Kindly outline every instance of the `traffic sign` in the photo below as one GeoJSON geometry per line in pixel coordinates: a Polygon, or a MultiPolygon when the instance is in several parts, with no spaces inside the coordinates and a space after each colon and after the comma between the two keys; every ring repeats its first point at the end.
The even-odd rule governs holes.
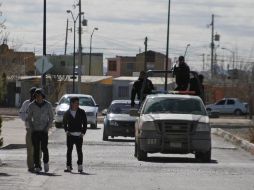
{"type": "Polygon", "coordinates": [[[37,70],[42,74],[43,74],[45,73],[53,67],[53,65],[51,64],[46,56],[44,56],[40,58],[36,61],[35,65],[37,70]]]}

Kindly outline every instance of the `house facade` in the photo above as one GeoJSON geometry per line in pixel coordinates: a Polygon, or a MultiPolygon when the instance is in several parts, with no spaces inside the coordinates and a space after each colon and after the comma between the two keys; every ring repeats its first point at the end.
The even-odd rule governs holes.
{"type": "MultiPolygon", "coordinates": [[[[82,55],[81,74],[81,75],[85,75],[102,76],[103,74],[103,54],[101,53],[92,53],[91,56],[91,65],[90,62],[90,54],[88,53],[83,53],[82,55]]],[[[48,73],[58,75],[72,75],[73,73],[73,55],[49,55],[47,56],[53,67],[48,73]]],[[[78,70],[78,63],[79,59],[78,54],[76,54],[75,59],[75,71],[77,74],[78,70]]]]}
{"type": "MultiPolygon", "coordinates": [[[[110,76],[116,77],[125,76],[133,76],[136,74],[134,73],[139,73],[140,71],[145,70],[145,59],[146,61],[146,70],[165,70],[166,66],[166,57],[164,54],[150,50],[150,51],[145,52],[138,54],[137,55],[133,57],[121,56],[117,56],[114,58],[109,58],[107,61],[107,68],[108,70],[106,74],[110,76]]],[[[171,69],[172,65],[170,59],[169,62],[168,68],[171,69]]]]}
{"type": "Polygon", "coordinates": [[[35,73],[35,56],[34,52],[27,52],[15,51],[14,49],[10,49],[8,45],[6,44],[1,44],[0,47],[0,68],[1,72],[4,72],[7,76],[11,76],[30,75],[34,75],[35,73]]]}

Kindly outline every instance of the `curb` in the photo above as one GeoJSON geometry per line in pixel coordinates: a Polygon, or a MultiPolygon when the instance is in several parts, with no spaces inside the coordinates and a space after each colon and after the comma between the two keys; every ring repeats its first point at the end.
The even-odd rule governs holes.
{"type": "Polygon", "coordinates": [[[230,142],[233,143],[233,144],[238,146],[248,152],[252,154],[253,156],[254,154],[254,144],[253,144],[248,141],[231,134],[231,133],[228,132],[222,129],[218,128],[216,128],[215,130],[214,128],[213,134],[217,135],[224,138],[225,140],[230,142]]]}

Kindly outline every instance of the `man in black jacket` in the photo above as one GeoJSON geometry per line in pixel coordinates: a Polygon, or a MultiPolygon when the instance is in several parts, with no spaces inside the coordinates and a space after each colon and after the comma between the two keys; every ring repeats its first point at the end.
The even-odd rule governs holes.
{"type": "Polygon", "coordinates": [[[173,72],[174,77],[175,75],[176,81],[177,86],[175,90],[183,91],[187,90],[190,80],[190,69],[188,65],[186,64],[184,56],[180,56],[178,60],[179,62],[179,63],[178,67],[174,67],[173,72]]]}
{"type": "Polygon", "coordinates": [[[152,93],[152,89],[153,90],[155,89],[153,85],[152,81],[147,78],[148,77],[146,72],[145,71],[141,71],[139,76],[138,80],[134,82],[132,89],[131,96],[131,106],[134,107],[135,103],[135,99],[136,95],[141,104],[144,99],[145,101],[145,99],[147,95],[152,93]]]}
{"type": "Polygon", "coordinates": [[[77,97],[71,97],[70,100],[70,109],[66,111],[63,117],[63,121],[64,129],[67,135],[67,164],[66,162],[67,167],[66,172],[71,172],[72,168],[72,154],[73,146],[75,143],[78,156],[78,162],[77,160],[78,168],[78,172],[82,172],[83,170],[83,165],[82,167],[83,161],[83,151],[82,153],[83,136],[85,135],[87,128],[87,119],[85,111],[79,108],[79,98],[77,97]]]}

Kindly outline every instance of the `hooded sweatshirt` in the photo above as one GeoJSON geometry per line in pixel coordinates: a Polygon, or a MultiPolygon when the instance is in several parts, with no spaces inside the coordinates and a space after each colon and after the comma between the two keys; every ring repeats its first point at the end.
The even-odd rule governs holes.
{"type": "Polygon", "coordinates": [[[27,121],[28,119],[29,126],[32,130],[33,131],[43,131],[47,132],[50,127],[51,127],[53,120],[53,112],[51,103],[45,100],[42,100],[44,101],[40,104],[35,101],[34,101],[29,105],[28,110],[28,114],[27,121]]]}

